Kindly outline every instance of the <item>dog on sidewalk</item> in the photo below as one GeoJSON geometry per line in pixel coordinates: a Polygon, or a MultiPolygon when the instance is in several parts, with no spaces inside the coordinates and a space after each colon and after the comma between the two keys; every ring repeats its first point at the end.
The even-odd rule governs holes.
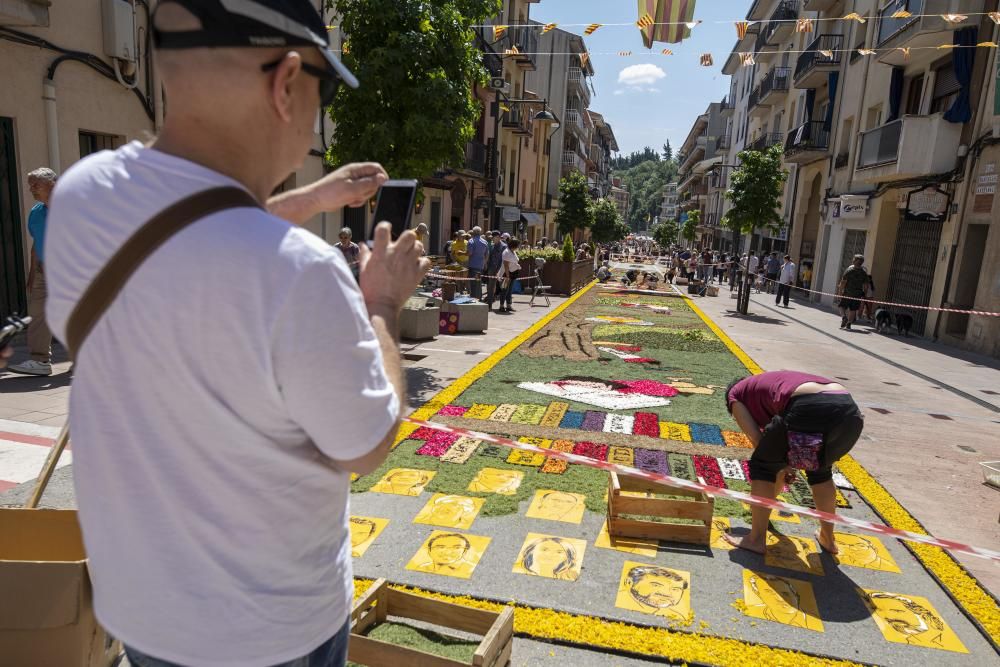
{"type": "Polygon", "coordinates": [[[905,313],[896,314],[896,327],[899,334],[905,337],[909,337],[913,324],[914,319],[912,315],[905,313]]]}
{"type": "Polygon", "coordinates": [[[893,315],[888,309],[880,308],[875,311],[875,315],[876,333],[885,333],[893,326],[893,315]]]}

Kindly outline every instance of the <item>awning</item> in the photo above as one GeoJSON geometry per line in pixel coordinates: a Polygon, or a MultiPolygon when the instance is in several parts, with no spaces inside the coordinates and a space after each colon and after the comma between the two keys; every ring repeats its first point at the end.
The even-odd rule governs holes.
{"type": "Polygon", "coordinates": [[[541,215],[537,213],[529,212],[522,211],[520,217],[529,225],[537,225],[539,226],[544,225],[544,220],[541,215]]]}
{"type": "Polygon", "coordinates": [[[519,208],[515,206],[504,206],[502,209],[502,220],[506,222],[516,222],[520,220],[521,212],[519,208]]]}

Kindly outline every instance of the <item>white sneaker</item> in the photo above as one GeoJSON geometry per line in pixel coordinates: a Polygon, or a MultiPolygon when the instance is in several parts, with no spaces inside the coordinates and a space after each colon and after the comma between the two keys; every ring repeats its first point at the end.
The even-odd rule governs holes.
{"type": "Polygon", "coordinates": [[[51,375],[52,371],[51,363],[41,362],[34,360],[29,360],[22,363],[8,367],[9,371],[20,374],[40,376],[47,376],[51,375]]]}

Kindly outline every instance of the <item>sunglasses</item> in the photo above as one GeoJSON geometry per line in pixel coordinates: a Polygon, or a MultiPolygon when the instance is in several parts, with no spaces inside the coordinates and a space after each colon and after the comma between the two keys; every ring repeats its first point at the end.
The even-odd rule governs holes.
{"type": "MultiPolygon", "coordinates": [[[[319,84],[320,102],[322,107],[331,106],[343,80],[335,72],[305,63],[301,63],[302,70],[307,74],[319,79],[319,84]]],[[[283,56],[276,60],[262,65],[260,70],[267,72],[277,68],[279,64],[284,60],[283,56]]]]}

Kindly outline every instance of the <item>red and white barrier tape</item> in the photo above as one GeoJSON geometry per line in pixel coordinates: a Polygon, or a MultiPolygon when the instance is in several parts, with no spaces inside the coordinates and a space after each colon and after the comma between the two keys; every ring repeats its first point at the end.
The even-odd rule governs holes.
{"type": "Polygon", "coordinates": [[[867,532],[938,547],[952,552],[961,553],[1000,562],[1000,552],[902,530],[879,524],[837,514],[831,514],[817,510],[679,478],[594,459],[576,454],[538,447],[493,435],[433,422],[404,418],[405,421],[415,425],[487,442],[560,460],[642,479],[655,483],[705,494],[710,496],[727,498],[774,510],[779,510],[835,524],[852,527],[867,532]]]}
{"type": "MultiPolygon", "coordinates": [[[[482,279],[483,275],[475,277],[465,278],[449,275],[445,273],[428,273],[425,277],[444,280],[472,282],[482,279]]],[[[524,277],[518,277],[517,280],[520,281],[537,280],[538,278],[534,276],[526,276],[524,277]]],[[[498,279],[494,276],[487,276],[488,279],[498,279]]]]}

